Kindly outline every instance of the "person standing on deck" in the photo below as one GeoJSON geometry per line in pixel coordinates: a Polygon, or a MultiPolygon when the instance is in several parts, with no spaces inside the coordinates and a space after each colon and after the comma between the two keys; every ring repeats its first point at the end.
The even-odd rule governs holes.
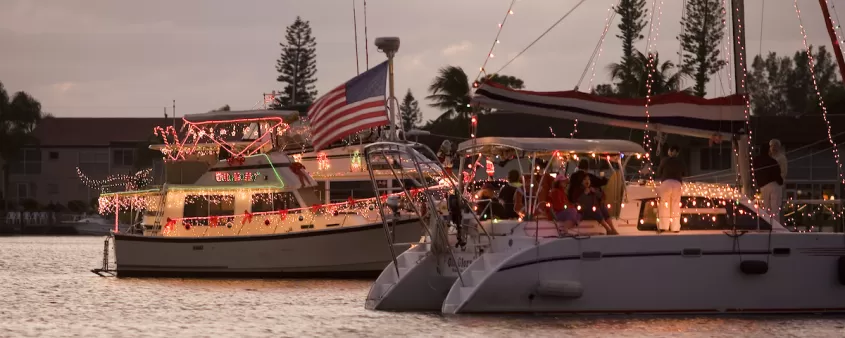
{"type": "Polygon", "coordinates": [[[772,197],[778,198],[777,202],[772,210],[773,216],[780,223],[780,214],[782,207],[783,189],[787,176],[788,161],[786,157],[785,150],[781,143],[778,139],[772,139],[769,143],[770,148],[769,152],[771,156],[778,164],[780,168],[780,174],[782,178],[780,194],[772,197]]]}
{"type": "Polygon", "coordinates": [[[782,201],[782,194],[784,181],[780,166],[776,159],[768,153],[764,153],[754,157],[753,162],[754,173],[757,184],[760,188],[762,207],[770,212],[773,218],[778,219],[780,211],[780,204],[782,201]]]}
{"type": "Polygon", "coordinates": [[[657,171],[656,178],[662,182],[657,189],[660,205],[659,203],[658,214],[659,219],[658,230],[661,232],[667,231],[680,232],[681,224],[681,211],[682,177],[686,175],[686,167],[684,162],[678,157],[679,153],[679,146],[673,145],[668,148],[668,156],[662,159],[657,171]]]}

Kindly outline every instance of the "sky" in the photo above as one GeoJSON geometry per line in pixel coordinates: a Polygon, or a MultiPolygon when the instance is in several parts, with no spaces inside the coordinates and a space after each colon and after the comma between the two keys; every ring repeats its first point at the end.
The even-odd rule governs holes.
{"type": "MultiPolygon", "coordinates": [[[[166,106],[169,113],[175,99],[177,115],[205,112],[227,104],[235,110],[256,108],[265,93],[283,88],[275,69],[286,27],[299,16],[310,22],[317,45],[317,89],[322,94],[356,75],[356,54],[352,7],[358,6],[358,54],[361,71],[365,71],[367,56],[371,67],[387,58],[372,45],[376,36],[398,36],[402,43],[395,61],[396,96],[401,98],[409,88],[421,103],[425,119],[435,119],[441,112],[427,106],[427,87],[442,66],[461,66],[473,80],[487,55],[512,0],[367,0],[367,42],[364,35],[363,0],[153,0],[135,1],[113,0],[2,0],[0,6],[0,80],[9,92],[27,91],[42,103],[43,110],[59,117],[161,117],[166,106]]],[[[604,29],[609,7],[618,0],[587,0],[524,54],[513,58],[581,0],[516,0],[486,68],[493,73],[513,59],[500,73],[522,78],[528,90],[546,91],[569,90],[576,86],[604,29]]],[[[804,47],[793,0],[746,0],[747,47],[751,57],[765,51],[791,54],[804,47]]],[[[655,45],[663,60],[678,60],[681,7],[682,0],[657,0],[663,7],[655,45]]],[[[830,45],[817,0],[798,0],[808,37],[809,45],[830,45]]],[[[609,82],[606,64],[618,61],[622,51],[614,21],[596,63],[593,85],[609,82]]],[[[725,90],[716,77],[709,87],[710,95],[720,95],[725,90]]],[[[592,71],[588,70],[581,89],[589,87],[592,71]]],[[[840,8],[845,8],[845,0],[830,0],[840,8]]],[[[641,40],[636,48],[646,50],[646,42],[641,40]]],[[[727,72],[721,82],[727,85],[727,72]]]]}

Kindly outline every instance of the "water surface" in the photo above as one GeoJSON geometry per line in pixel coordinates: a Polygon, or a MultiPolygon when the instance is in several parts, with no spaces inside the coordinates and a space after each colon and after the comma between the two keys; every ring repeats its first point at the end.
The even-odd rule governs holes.
{"type": "Polygon", "coordinates": [[[90,269],[102,265],[103,237],[0,237],[0,337],[84,336],[89,337],[344,337],[641,337],[845,337],[845,316],[767,316],[638,317],[622,316],[600,317],[547,316],[481,316],[375,312],[364,309],[363,304],[371,281],[315,280],[222,280],[103,278],[90,273],[90,269]]]}

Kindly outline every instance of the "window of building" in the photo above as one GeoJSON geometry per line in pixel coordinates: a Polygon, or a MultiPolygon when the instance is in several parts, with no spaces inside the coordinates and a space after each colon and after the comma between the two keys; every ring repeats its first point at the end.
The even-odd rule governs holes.
{"type": "Polygon", "coordinates": [[[49,154],[49,159],[51,160],[55,160],[59,159],[59,153],[56,151],[50,151],[49,154]]]}
{"type": "Polygon", "coordinates": [[[59,193],[59,189],[58,184],[48,184],[47,187],[47,193],[51,195],[55,195],[59,193]]]}
{"type": "Polygon", "coordinates": [[[34,149],[25,149],[21,154],[20,160],[12,162],[10,166],[10,173],[15,174],[37,175],[41,174],[41,170],[42,155],[40,150],[34,149]]]}
{"type": "Polygon", "coordinates": [[[252,201],[251,212],[264,212],[280,210],[297,209],[299,205],[295,196],[292,192],[278,192],[280,193],[257,194],[252,195],[252,201]]]}
{"type": "Polygon", "coordinates": [[[732,168],[733,150],[725,147],[719,148],[714,147],[712,148],[704,148],[700,149],[700,170],[726,170],[732,168]]]}
{"type": "Polygon", "coordinates": [[[112,151],[112,163],[117,166],[129,166],[133,165],[134,161],[134,150],[130,149],[118,149],[112,151]]]}
{"type": "MultiPolygon", "coordinates": [[[[731,201],[722,199],[713,199],[701,197],[683,197],[681,201],[681,230],[730,230],[735,227],[739,230],[757,230],[759,221],[759,229],[766,230],[771,229],[771,224],[757,217],[751,210],[742,205],[737,205],[731,201]]],[[[658,202],[654,199],[647,199],[642,202],[640,217],[637,228],[642,231],[653,231],[657,229],[658,212],[657,208],[658,202]]]]}
{"type": "Polygon", "coordinates": [[[208,226],[208,219],[204,217],[215,216],[220,216],[218,225],[223,225],[233,219],[234,211],[234,195],[187,195],[185,201],[183,211],[183,218],[199,217],[203,218],[191,222],[192,224],[202,226],[208,226]]]}
{"type": "Polygon", "coordinates": [[[356,199],[370,198],[375,197],[372,183],[368,180],[366,181],[332,181],[330,187],[329,195],[331,203],[342,202],[346,202],[350,196],[356,199]]]}

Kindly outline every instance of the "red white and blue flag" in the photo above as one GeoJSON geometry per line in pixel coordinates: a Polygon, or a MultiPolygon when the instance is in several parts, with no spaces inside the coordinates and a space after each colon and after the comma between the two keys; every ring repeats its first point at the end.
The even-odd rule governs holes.
{"type": "Polygon", "coordinates": [[[353,78],[319,98],[309,109],[307,114],[310,121],[312,139],[311,142],[316,150],[323,149],[333,142],[366,129],[390,124],[385,103],[386,82],[388,70],[388,64],[386,61],[353,78]]]}

